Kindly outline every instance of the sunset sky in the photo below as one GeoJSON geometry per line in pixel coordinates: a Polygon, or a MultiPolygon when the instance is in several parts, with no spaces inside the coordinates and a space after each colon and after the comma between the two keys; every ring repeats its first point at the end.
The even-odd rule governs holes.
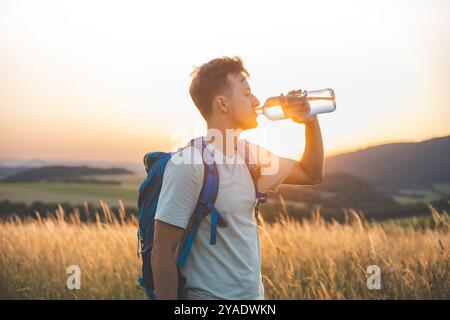
{"type": "MultiPolygon", "coordinates": [[[[294,89],[334,88],[337,100],[337,111],[319,116],[326,154],[330,155],[360,147],[394,141],[416,141],[450,134],[450,0],[370,1],[159,1],[31,1],[1,0],[0,5],[0,159],[19,159],[141,161],[143,154],[151,150],[168,149],[203,131],[206,126],[189,95],[188,89],[192,67],[224,55],[242,57],[251,77],[248,83],[262,104],[267,97],[294,89]]],[[[259,129],[245,134],[250,139],[276,130],[282,143],[277,153],[298,159],[304,147],[304,127],[289,120],[276,122],[260,119],[259,129]]],[[[269,147],[275,142],[269,140],[262,143],[269,147]]]]}

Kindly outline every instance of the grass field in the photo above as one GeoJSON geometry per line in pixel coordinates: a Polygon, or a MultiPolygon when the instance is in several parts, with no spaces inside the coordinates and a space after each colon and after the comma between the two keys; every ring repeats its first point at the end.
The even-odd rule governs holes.
{"type": "MultiPolygon", "coordinates": [[[[363,220],[353,211],[347,211],[350,220],[347,224],[325,223],[315,211],[313,219],[302,223],[289,219],[284,211],[277,222],[269,225],[260,219],[260,230],[263,280],[267,299],[450,299],[449,220],[447,213],[439,213],[430,207],[434,227],[419,230],[411,224],[385,223],[369,223],[363,220]],[[381,271],[381,289],[369,290],[366,285],[369,265],[378,265],[381,271]]],[[[145,299],[144,293],[135,287],[135,280],[139,273],[140,262],[136,256],[136,220],[113,219],[108,208],[105,204],[92,223],[80,223],[76,213],[69,219],[60,208],[54,218],[29,220],[11,219],[0,223],[0,299],[145,299]],[[81,290],[68,290],[66,284],[68,275],[66,271],[69,265],[78,265],[81,270],[81,290]],[[100,223],[102,216],[106,223],[100,223]]],[[[126,216],[123,208],[120,217],[126,216]]]]}

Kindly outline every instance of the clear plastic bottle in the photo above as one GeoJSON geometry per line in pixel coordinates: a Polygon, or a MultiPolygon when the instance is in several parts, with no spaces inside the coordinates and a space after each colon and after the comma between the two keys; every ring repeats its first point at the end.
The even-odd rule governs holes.
{"type": "Polygon", "coordinates": [[[303,117],[306,118],[319,114],[333,112],[336,108],[336,103],[334,91],[331,89],[324,89],[320,90],[306,91],[300,94],[293,94],[271,97],[267,99],[263,106],[256,109],[257,114],[262,114],[272,121],[290,118],[289,114],[293,114],[289,110],[299,97],[306,97],[309,103],[310,109],[303,117]]]}

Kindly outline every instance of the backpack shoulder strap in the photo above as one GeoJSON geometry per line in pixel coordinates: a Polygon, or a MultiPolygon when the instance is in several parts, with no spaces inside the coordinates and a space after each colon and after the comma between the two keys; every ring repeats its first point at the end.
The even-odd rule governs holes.
{"type": "Polygon", "coordinates": [[[257,183],[258,179],[261,174],[261,169],[255,160],[250,150],[250,145],[248,141],[242,140],[242,144],[243,148],[239,143],[237,147],[238,151],[244,159],[245,164],[249,171],[254,185],[255,191],[255,195],[257,199],[257,203],[255,209],[255,214],[257,217],[259,210],[259,204],[263,204],[267,202],[267,194],[259,191],[257,183]]]}
{"type": "Polygon", "coordinates": [[[201,152],[204,166],[204,174],[202,186],[198,201],[190,220],[184,236],[182,240],[177,262],[178,267],[182,267],[185,265],[196,234],[201,221],[206,215],[211,214],[211,233],[210,244],[216,244],[217,224],[221,227],[225,227],[226,223],[217,210],[214,205],[218,194],[219,182],[217,167],[212,153],[208,146],[208,142],[202,137],[192,139],[188,145],[194,146],[201,152]]]}

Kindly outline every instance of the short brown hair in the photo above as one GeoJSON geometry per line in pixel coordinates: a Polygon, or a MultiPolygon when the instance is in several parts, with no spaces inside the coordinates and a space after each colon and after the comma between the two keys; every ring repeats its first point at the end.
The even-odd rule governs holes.
{"type": "Polygon", "coordinates": [[[191,74],[192,80],[189,91],[192,99],[202,115],[205,119],[210,116],[212,109],[213,98],[218,94],[227,89],[228,85],[228,80],[227,75],[230,74],[244,73],[245,77],[250,77],[249,73],[244,67],[242,59],[239,56],[231,57],[222,56],[224,57],[214,59],[206,63],[199,67],[195,67],[191,74]]]}

